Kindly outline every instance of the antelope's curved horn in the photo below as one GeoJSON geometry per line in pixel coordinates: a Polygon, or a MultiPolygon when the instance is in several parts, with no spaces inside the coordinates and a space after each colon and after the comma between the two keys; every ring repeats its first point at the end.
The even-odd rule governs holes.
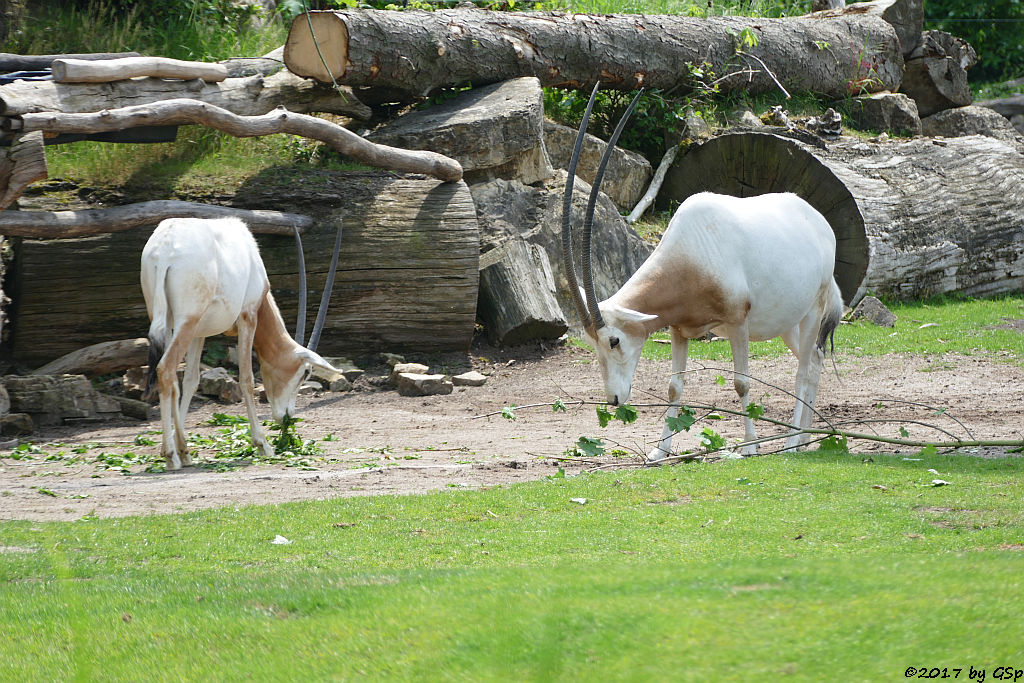
{"type": "Polygon", "coordinates": [[[586,304],[591,313],[595,330],[602,328],[605,324],[601,315],[594,286],[591,260],[592,244],[593,220],[597,200],[605,171],[611,155],[628,119],[632,113],[643,91],[642,87],[637,93],[621,118],[609,140],[595,175],[585,215],[582,236],[582,267],[583,285],[586,297],[586,304]]]}
{"type": "Polygon", "coordinates": [[[305,326],[306,310],[307,288],[305,263],[303,246],[299,230],[297,225],[293,225],[297,249],[297,260],[299,272],[299,296],[296,325],[294,336],[295,341],[300,345],[303,345],[305,326]]]}
{"type": "Polygon", "coordinates": [[[584,113],[567,172],[568,176],[566,182],[563,204],[562,225],[562,245],[563,261],[570,292],[585,329],[589,330],[593,328],[591,317],[585,301],[580,293],[577,274],[575,267],[573,255],[571,229],[571,216],[572,198],[575,175],[587,126],[599,86],[599,81],[595,85],[584,113]]]}
{"type": "Polygon", "coordinates": [[[333,288],[339,257],[343,226],[343,220],[339,218],[339,224],[334,246],[330,268],[322,295],[314,327],[307,348],[312,351],[316,350],[326,319],[326,315],[333,288]]]}

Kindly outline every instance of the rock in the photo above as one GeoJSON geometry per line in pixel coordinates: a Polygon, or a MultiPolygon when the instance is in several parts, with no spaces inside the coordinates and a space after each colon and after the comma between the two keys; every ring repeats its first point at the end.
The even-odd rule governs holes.
{"type": "Polygon", "coordinates": [[[409,113],[380,127],[367,137],[374,142],[409,149],[434,151],[458,160],[462,164],[467,185],[496,178],[519,179],[528,184],[543,180],[551,176],[552,170],[543,139],[543,91],[536,77],[522,77],[465,91],[449,101],[409,113]]]}
{"type": "Polygon", "coordinates": [[[977,134],[995,138],[1014,143],[1020,135],[1009,120],[990,108],[980,106],[971,105],[944,110],[922,120],[922,132],[928,136],[958,137],[977,134]]]}
{"type": "Polygon", "coordinates": [[[213,397],[223,403],[237,403],[242,401],[242,390],[240,384],[223,368],[218,367],[205,370],[200,373],[199,385],[197,390],[200,394],[213,397]]]}
{"type": "Polygon", "coordinates": [[[323,388],[319,380],[310,379],[302,383],[299,387],[297,394],[300,395],[305,395],[314,394],[320,392],[323,388]]]}
{"type": "MultiPolygon", "coordinates": [[[[605,171],[602,190],[616,205],[620,210],[630,211],[644,194],[653,174],[652,165],[642,155],[617,147],[612,153],[605,171]]],[[[545,120],[544,127],[545,144],[552,164],[559,169],[567,169],[578,132],[571,128],[545,120]]],[[[607,147],[606,142],[588,133],[584,139],[576,175],[589,183],[593,182],[599,162],[607,147]]]]}
{"type": "Polygon", "coordinates": [[[404,373],[420,375],[426,375],[429,371],[429,366],[417,363],[409,363],[401,362],[395,364],[389,377],[388,382],[389,386],[396,386],[400,375],[404,373]]]}
{"type": "Polygon", "coordinates": [[[476,371],[470,371],[459,375],[453,376],[451,380],[454,386],[463,386],[476,387],[483,386],[487,380],[486,376],[476,371]]]}
{"type": "Polygon", "coordinates": [[[9,413],[0,417],[0,434],[7,436],[19,436],[31,434],[35,431],[35,424],[30,415],[26,413],[9,413]]]}
{"type": "Polygon", "coordinates": [[[141,420],[148,420],[154,407],[145,402],[124,396],[111,396],[116,400],[120,407],[121,413],[126,416],[141,420]]]}
{"type": "Polygon", "coordinates": [[[852,122],[859,128],[915,135],[922,134],[922,124],[915,101],[903,93],[882,92],[853,98],[850,109],[852,122]]]}
{"type": "Polygon", "coordinates": [[[812,116],[801,122],[806,128],[820,135],[827,137],[839,137],[842,133],[842,116],[832,108],[828,108],[821,116],[812,116]]]}
{"type": "Polygon", "coordinates": [[[748,109],[745,109],[740,113],[738,123],[739,126],[751,128],[764,128],[765,125],[756,114],[748,109]]]}
{"type": "Polygon", "coordinates": [[[391,367],[394,367],[396,364],[405,362],[404,356],[398,354],[388,353],[380,353],[381,360],[391,367]]]}
{"type": "Polygon", "coordinates": [[[0,416],[8,414],[11,408],[11,402],[7,391],[4,385],[0,384],[0,416]]]}
{"type": "Polygon", "coordinates": [[[973,48],[963,40],[940,31],[924,31],[922,35],[922,41],[910,54],[905,62],[905,73],[899,89],[915,100],[920,117],[926,117],[943,110],[972,104],[972,94],[968,83],[967,70],[975,63],[977,56],[973,48]]]}
{"type": "MultiPolygon", "coordinates": [[[[345,379],[350,383],[354,382],[365,374],[365,371],[357,367],[350,359],[342,357],[324,357],[330,364],[341,371],[345,379]]],[[[350,385],[344,389],[339,389],[342,391],[347,390],[352,387],[350,385]]]]}
{"type": "Polygon", "coordinates": [[[855,318],[865,319],[879,326],[886,327],[893,327],[898,318],[878,299],[872,296],[865,296],[852,312],[852,317],[855,318]]]}
{"type": "Polygon", "coordinates": [[[61,425],[68,421],[88,419],[108,419],[121,417],[120,406],[114,398],[101,394],[94,389],[89,381],[82,375],[34,375],[30,376],[7,376],[2,379],[10,397],[11,411],[15,413],[28,413],[37,426],[61,425]]]}
{"type": "Polygon", "coordinates": [[[344,392],[352,390],[352,383],[343,375],[340,377],[329,381],[325,380],[320,380],[324,383],[324,388],[331,392],[344,392]]]}
{"type": "Polygon", "coordinates": [[[443,374],[434,374],[400,373],[397,382],[398,393],[403,396],[422,396],[450,394],[453,390],[453,383],[445,378],[443,374]]]}
{"type": "Polygon", "coordinates": [[[1024,114],[1014,114],[1009,120],[1012,126],[1016,129],[1018,133],[1024,135],[1024,114]]]}
{"type": "Polygon", "coordinates": [[[122,377],[123,389],[124,396],[135,399],[141,399],[145,386],[145,379],[148,368],[147,366],[129,368],[122,377]]]}
{"type": "MultiPolygon", "coordinates": [[[[546,253],[554,281],[556,299],[570,326],[580,329],[578,315],[568,289],[561,251],[561,210],[567,173],[559,170],[550,181],[534,186],[527,186],[517,181],[496,180],[471,187],[481,231],[481,264],[487,264],[487,252],[499,247],[513,237],[522,237],[528,244],[540,246],[546,253]]],[[[625,221],[608,196],[599,196],[594,217],[593,250],[594,289],[601,300],[618,290],[652,252],[653,246],[643,241],[625,221]]],[[[578,232],[582,222],[591,187],[579,178],[575,184],[572,206],[572,223],[579,245],[578,232]]],[[[500,297],[502,292],[490,292],[487,296],[500,297]]]]}

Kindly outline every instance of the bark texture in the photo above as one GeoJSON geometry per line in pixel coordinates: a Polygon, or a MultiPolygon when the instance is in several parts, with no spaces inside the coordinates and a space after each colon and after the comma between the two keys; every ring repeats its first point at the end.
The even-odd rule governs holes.
{"type": "Polygon", "coordinates": [[[9,148],[0,148],[0,211],[4,210],[20,197],[26,187],[33,182],[47,178],[47,169],[42,132],[34,132],[15,136],[9,148]]]}
{"type": "Polygon", "coordinates": [[[938,140],[919,138],[874,144],[852,138],[816,145],[768,133],[733,133],[714,138],[681,157],[670,172],[662,191],[662,200],[681,201],[696,191],[713,191],[742,197],[787,190],[797,193],[825,215],[837,236],[836,277],[847,303],[855,302],[867,292],[903,299],[953,292],[979,296],[1021,290],[1024,280],[1024,158],[1016,145],[987,137],[971,136],[938,140]]]}
{"type": "MultiPolygon", "coordinates": [[[[310,303],[318,301],[325,282],[339,219],[345,224],[338,269],[326,323],[318,350],[325,355],[357,356],[379,351],[408,352],[466,351],[473,337],[478,284],[479,236],[474,206],[466,185],[378,173],[307,172],[290,179],[269,175],[254,179],[237,194],[234,201],[250,206],[309,211],[316,223],[303,231],[310,303]]],[[[13,360],[35,367],[89,344],[144,335],[149,325],[139,282],[139,255],[155,224],[116,234],[60,240],[14,239],[15,267],[8,273],[14,296],[9,350],[13,360]]],[[[299,276],[293,236],[257,235],[274,294],[290,330],[296,320],[299,276]]]]}
{"type": "Polygon", "coordinates": [[[158,103],[125,107],[93,113],[65,114],[52,112],[25,114],[19,120],[24,131],[39,130],[58,133],[95,133],[144,126],[200,124],[223,131],[238,137],[262,136],[277,133],[288,133],[322,141],[340,152],[367,164],[400,172],[421,173],[449,181],[459,181],[462,176],[462,168],[457,161],[430,151],[412,151],[373,143],[341,126],[322,119],[281,109],[259,116],[241,117],[225,109],[190,99],[170,99],[158,103]]]}
{"type": "Polygon", "coordinates": [[[898,2],[883,0],[837,11],[786,19],[730,17],[695,18],[647,15],[589,15],[552,12],[494,12],[476,9],[395,12],[368,10],[310,13],[313,35],[305,14],[294,20],[284,51],[286,66],[296,74],[326,82],[336,81],[350,86],[384,86],[423,96],[438,88],[471,83],[476,86],[523,76],[536,76],[544,86],[585,87],[600,79],[604,87],[631,90],[642,86],[667,90],[692,87],[689,66],[708,61],[716,75],[737,74],[720,82],[721,91],[766,92],[778,87],[764,69],[770,70],[790,92],[810,91],[842,98],[852,89],[896,90],[903,71],[903,57],[896,31],[880,14],[898,2]],[[748,28],[757,37],[757,46],[742,45],[742,51],[751,56],[736,53],[743,30],[748,28]],[[325,68],[315,45],[318,43],[329,69],[325,68]]]}
{"type": "Polygon", "coordinates": [[[49,375],[80,374],[89,377],[94,377],[134,367],[144,366],[148,362],[149,342],[145,336],[139,338],[102,342],[71,352],[35,370],[29,374],[40,375],[49,375]]]}

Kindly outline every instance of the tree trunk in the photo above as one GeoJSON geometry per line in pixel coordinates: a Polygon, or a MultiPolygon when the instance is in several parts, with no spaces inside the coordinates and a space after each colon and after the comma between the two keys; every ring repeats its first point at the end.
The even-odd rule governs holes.
{"type": "Polygon", "coordinates": [[[271,75],[255,75],[227,79],[218,83],[207,83],[201,80],[171,81],[153,78],[139,79],[102,84],[59,84],[52,81],[17,81],[0,87],[0,114],[11,116],[42,112],[85,113],[119,108],[128,103],[136,105],[151,104],[174,98],[185,97],[223,108],[237,115],[248,116],[265,114],[282,105],[293,112],[326,112],[362,119],[368,119],[372,112],[344,87],[344,97],[334,89],[298,77],[287,71],[281,70],[271,75]]]}
{"type": "Polygon", "coordinates": [[[259,116],[241,117],[219,107],[188,99],[171,99],[152,104],[132,106],[92,113],[64,114],[52,112],[23,114],[19,119],[6,119],[13,126],[21,125],[25,132],[36,130],[60,133],[91,133],[146,126],[199,124],[218,129],[238,137],[262,136],[277,133],[288,133],[322,141],[342,153],[370,165],[401,172],[421,173],[449,181],[459,181],[463,170],[457,161],[430,151],[413,151],[373,143],[343,127],[326,120],[281,109],[259,116]]]}
{"type": "MultiPolygon", "coordinates": [[[[443,183],[433,179],[397,178],[392,174],[309,171],[293,178],[270,174],[253,179],[234,196],[235,203],[312,213],[316,224],[303,232],[310,301],[318,301],[328,268],[339,220],[343,217],[344,229],[337,276],[319,350],[326,355],[360,355],[378,351],[407,352],[467,351],[473,337],[478,286],[479,234],[473,201],[464,183],[443,183]]],[[[61,240],[14,239],[14,263],[8,274],[13,302],[7,356],[33,368],[92,343],[142,336],[149,325],[139,282],[139,255],[155,224],[116,234],[61,240]]],[[[296,319],[299,277],[293,236],[257,235],[275,298],[291,330],[296,319]]]]}
{"type": "Polygon", "coordinates": [[[118,232],[144,225],[154,225],[166,218],[179,217],[216,218],[232,216],[242,219],[253,233],[292,236],[294,227],[307,230],[314,222],[309,216],[268,210],[255,211],[173,200],[156,200],[109,208],[72,211],[0,211],[0,235],[48,239],[64,239],[118,232]]]}
{"type": "Polygon", "coordinates": [[[104,83],[130,79],[137,77],[150,77],[162,79],[199,79],[209,82],[218,82],[227,79],[227,70],[224,65],[217,63],[187,61],[158,57],[127,57],[113,60],[82,60],[65,58],[54,60],[51,66],[54,81],[58,83],[104,83]]]}
{"type": "Polygon", "coordinates": [[[854,303],[867,292],[905,299],[950,292],[981,295],[1020,291],[1024,283],[1024,227],[1020,208],[1024,203],[1024,160],[1018,148],[999,140],[976,135],[938,140],[919,138],[874,144],[851,138],[816,145],[769,133],[732,133],[715,138],[681,156],[669,173],[660,200],[681,201],[697,191],[713,191],[742,197],[787,190],[797,193],[825,215],[837,236],[836,277],[847,303],[854,303]]]}
{"type": "Polygon", "coordinates": [[[29,373],[39,375],[83,374],[89,378],[144,365],[148,362],[149,344],[147,337],[102,342],[71,352],[29,373]]]}
{"type": "Polygon", "coordinates": [[[285,48],[285,63],[293,73],[325,82],[337,81],[351,86],[383,86],[422,96],[442,87],[486,84],[523,76],[536,76],[544,86],[585,87],[599,79],[606,88],[632,90],[641,86],[670,90],[694,86],[690,68],[710,61],[722,92],[761,93],[778,88],[768,70],[791,92],[809,91],[842,98],[852,91],[896,90],[903,71],[903,58],[896,30],[880,16],[892,7],[917,0],[881,0],[805,17],[778,19],[731,17],[690,18],[681,16],[568,14],[559,12],[496,12],[474,9],[396,12],[369,10],[310,12],[315,43],[305,14],[294,19],[285,48]],[[317,42],[330,71],[325,68],[317,49],[317,42]]]}

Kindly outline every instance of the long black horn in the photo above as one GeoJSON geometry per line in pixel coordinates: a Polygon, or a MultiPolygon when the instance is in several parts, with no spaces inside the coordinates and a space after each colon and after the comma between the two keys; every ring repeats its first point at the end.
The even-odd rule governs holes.
{"type": "Polygon", "coordinates": [[[330,268],[322,295],[314,327],[307,348],[312,351],[316,350],[326,319],[326,315],[330,298],[332,293],[339,257],[343,226],[342,218],[339,218],[339,223],[330,268]]]}
{"type": "Polygon", "coordinates": [[[297,258],[299,273],[299,297],[296,326],[294,336],[295,340],[299,345],[303,344],[306,313],[307,285],[303,245],[298,227],[293,224],[297,248],[297,258]]]}
{"type": "Polygon", "coordinates": [[[562,244],[563,260],[570,292],[585,329],[592,329],[593,325],[590,314],[585,301],[580,293],[578,279],[574,262],[571,232],[571,216],[572,198],[575,175],[587,126],[599,86],[599,81],[595,85],[584,113],[567,172],[568,176],[566,182],[563,204],[562,227],[562,244]]]}
{"type": "Polygon", "coordinates": [[[601,315],[593,282],[592,263],[592,246],[593,218],[600,189],[605,171],[611,155],[628,119],[632,113],[643,91],[642,87],[637,93],[621,118],[609,140],[595,175],[584,219],[581,250],[582,254],[583,286],[585,291],[587,308],[591,312],[594,329],[599,329],[605,325],[601,315]]]}

